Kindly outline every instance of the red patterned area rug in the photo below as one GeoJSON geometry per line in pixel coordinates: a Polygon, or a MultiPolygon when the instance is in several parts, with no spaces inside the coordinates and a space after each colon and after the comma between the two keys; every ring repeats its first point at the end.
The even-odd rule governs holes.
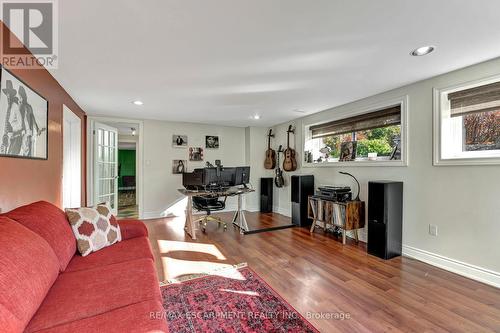
{"type": "Polygon", "coordinates": [[[258,333],[267,332],[288,332],[292,333],[307,332],[319,332],[314,327],[280,296],[260,277],[248,267],[242,267],[217,272],[213,275],[204,276],[181,282],[161,286],[164,307],[170,332],[183,333],[206,332],[228,333],[233,332],[254,332],[258,333]]]}

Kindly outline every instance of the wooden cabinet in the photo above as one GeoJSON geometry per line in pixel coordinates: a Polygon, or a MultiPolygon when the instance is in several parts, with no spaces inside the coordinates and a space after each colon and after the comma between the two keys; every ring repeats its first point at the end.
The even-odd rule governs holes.
{"type": "Polygon", "coordinates": [[[358,239],[357,229],[364,228],[365,224],[365,201],[358,201],[338,202],[313,196],[308,196],[308,215],[313,221],[310,231],[313,233],[316,226],[322,227],[326,230],[330,224],[331,227],[337,226],[342,230],[343,244],[345,244],[346,238],[346,231],[353,230],[357,242],[358,239]]]}

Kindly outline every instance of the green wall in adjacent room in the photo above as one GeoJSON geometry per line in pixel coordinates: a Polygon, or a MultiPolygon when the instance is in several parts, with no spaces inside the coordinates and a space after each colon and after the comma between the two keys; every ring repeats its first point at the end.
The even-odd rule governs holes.
{"type": "Polygon", "coordinates": [[[118,154],[118,160],[120,168],[119,178],[118,182],[118,186],[121,187],[122,185],[122,176],[136,176],[136,150],[127,150],[119,149],[118,154]]]}

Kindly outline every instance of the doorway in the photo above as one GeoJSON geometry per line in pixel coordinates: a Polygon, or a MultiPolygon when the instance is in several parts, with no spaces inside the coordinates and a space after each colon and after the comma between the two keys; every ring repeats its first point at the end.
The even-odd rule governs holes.
{"type": "Polygon", "coordinates": [[[88,163],[89,193],[88,200],[91,205],[102,202],[103,195],[107,195],[112,207],[113,214],[120,218],[130,218],[137,219],[142,217],[142,129],[143,125],[142,121],[129,120],[99,117],[91,117],[89,121],[88,163]],[[103,132],[106,140],[106,133],[109,137],[106,144],[102,146],[103,139],[99,139],[103,132]]]}
{"type": "Polygon", "coordinates": [[[120,218],[133,218],[137,219],[139,215],[137,197],[137,147],[137,142],[125,135],[119,134],[118,151],[118,212],[117,216],[120,218]],[[122,138],[125,136],[126,139],[122,138]]]}
{"type": "Polygon", "coordinates": [[[81,204],[81,182],[82,178],[81,167],[82,148],[81,141],[81,119],[77,116],[65,105],[63,105],[63,171],[62,192],[63,196],[62,201],[63,208],[70,208],[79,207],[81,204]]]}

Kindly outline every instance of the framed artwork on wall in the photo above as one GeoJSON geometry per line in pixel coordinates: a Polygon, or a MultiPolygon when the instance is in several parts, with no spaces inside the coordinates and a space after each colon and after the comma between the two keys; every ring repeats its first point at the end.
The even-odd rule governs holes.
{"type": "Polygon", "coordinates": [[[205,139],[205,148],[210,149],[218,149],[219,147],[219,137],[217,136],[206,136],[205,139]]]}
{"type": "Polygon", "coordinates": [[[189,161],[203,161],[203,148],[199,147],[190,147],[189,150],[189,161]]]}
{"type": "Polygon", "coordinates": [[[351,141],[347,142],[341,142],[339,161],[354,161],[356,158],[357,142],[355,141],[351,141]]]}
{"type": "Polygon", "coordinates": [[[33,90],[25,83],[15,76],[9,71],[1,66],[0,81],[0,157],[13,157],[33,159],[42,159],[46,160],[48,157],[48,102],[40,95],[33,90]]]}
{"type": "Polygon", "coordinates": [[[186,148],[188,144],[188,139],[187,135],[182,135],[174,134],[172,137],[172,146],[178,148],[186,148]]]}
{"type": "Polygon", "coordinates": [[[173,160],[172,167],[172,173],[175,174],[181,174],[186,172],[187,162],[186,160],[173,160]]]}

